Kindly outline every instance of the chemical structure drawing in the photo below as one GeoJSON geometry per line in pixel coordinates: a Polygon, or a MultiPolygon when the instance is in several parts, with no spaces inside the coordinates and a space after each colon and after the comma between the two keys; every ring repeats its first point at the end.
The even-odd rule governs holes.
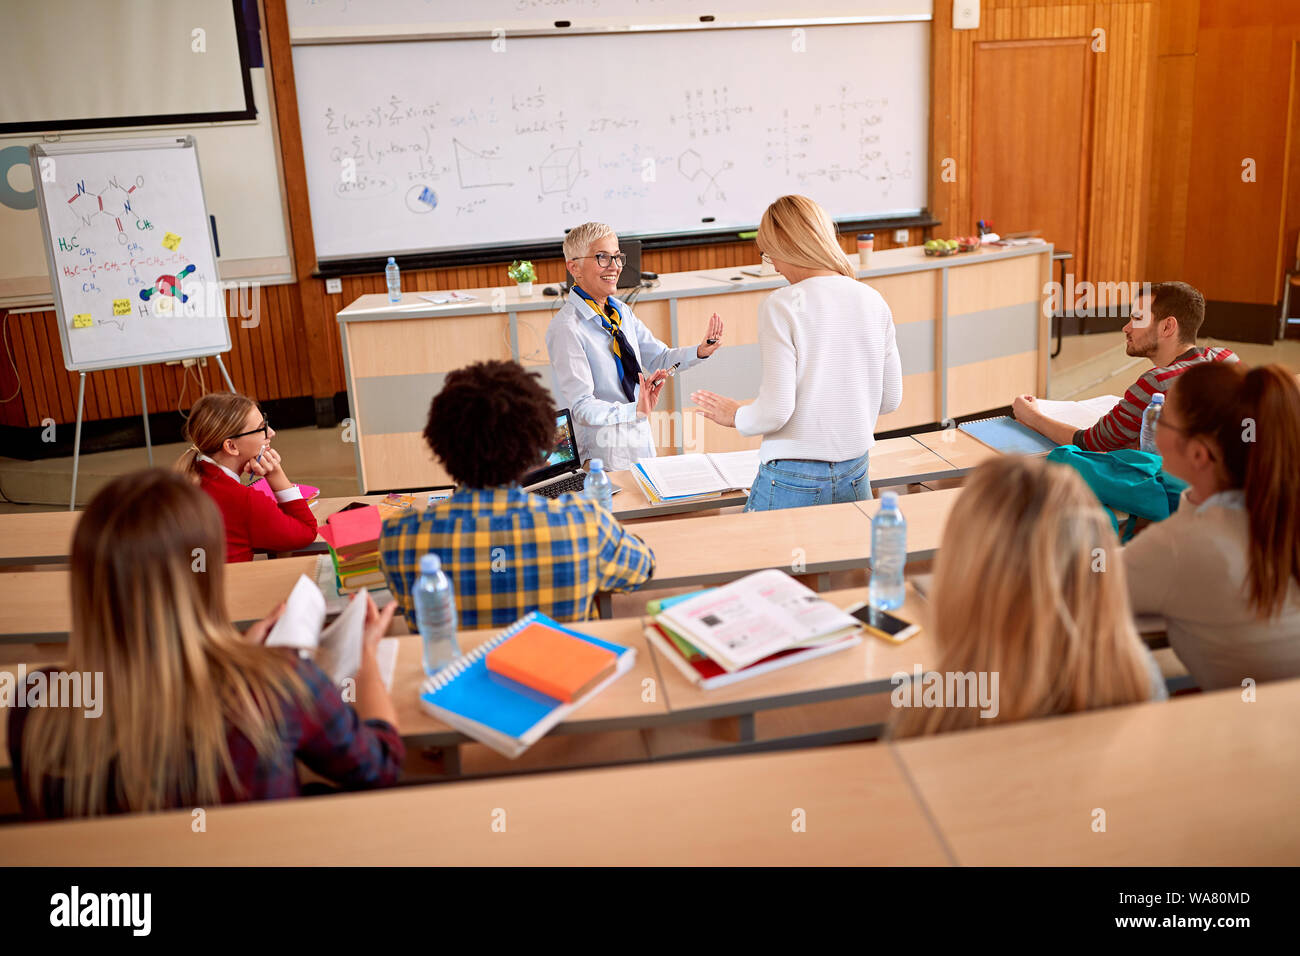
{"type": "Polygon", "coordinates": [[[683,91],[684,107],[683,112],[669,115],[670,126],[686,126],[688,138],[693,139],[732,132],[732,120],[744,115],[753,114],[753,106],[732,106],[729,100],[729,87],[723,86],[709,91],[698,89],[683,91]]]}
{"type": "Polygon", "coordinates": [[[115,177],[110,178],[105,186],[97,192],[88,192],[85,179],[77,182],[75,191],[67,200],[65,206],[75,218],[77,227],[70,236],[75,240],[81,230],[95,226],[102,216],[112,221],[116,230],[117,242],[124,245],[129,241],[127,226],[133,224],[136,230],[149,230],[153,228],[149,220],[139,215],[133,207],[136,192],[144,186],[144,176],[138,176],[124,185],[115,177]]]}
{"type": "Polygon", "coordinates": [[[888,106],[888,98],[870,98],[855,100],[851,99],[848,86],[842,84],[839,88],[839,99],[835,102],[815,105],[813,112],[814,120],[819,118],[824,114],[838,114],[838,121],[841,131],[848,131],[851,116],[865,110],[873,111],[866,120],[869,125],[878,124],[883,119],[879,112],[888,106]]]}
{"type": "Polygon", "coordinates": [[[768,127],[766,133],[764,165],[768,167],[780,167],[786,176],[792,175],[792,164],[807,159],[811,140],[810,124],[806,123],[791,122],[789,110],[785,108],[782,112],[782,121],[780,125],[768,127]]]}
{"type": "Polygon", "coordinates": [[[176,297],[181,303],[186,303],[189,297],[181,289],[180,282],[194,272],[196,268],[192,263],[174,275],[162,275],[157,277],[154,286],[141,289],[139,293],[141,300],[147,302],[155,295],[176,297]]]}
{"type": "Polygon", "coordinates": [[[563,147],[551,151],[538,167],[540,192],[544,194],[569,193],[583,174],[579,147],[563,147]]]}
{"type": "Polygon", "coordinates": [[[725,159],[712,173],[705,169],[702,156],[695,149],[689,148],[678,156],[677,165],[679,173],[688,180],[695,183],[703,183],[697,198],[698,204],[707,204],[710,198],[716,201],[725,201],[726,197],[717,180],[722,173],[733,168],[734,162],[725,159]]]}

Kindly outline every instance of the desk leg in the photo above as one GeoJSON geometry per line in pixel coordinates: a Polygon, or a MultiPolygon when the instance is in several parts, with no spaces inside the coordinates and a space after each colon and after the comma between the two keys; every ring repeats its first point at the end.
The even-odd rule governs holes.
{"type": "Polygon", "coordinates": [[[738,742],[743,743],[749,743],[755,741],[755,715],[752,713],[738,715],[738,742]]]}
{"type": "Polygon", "coordinates": [[[612,619],[612,596],[610,592],[598,592],[596,599],[597,611],[599,619],[606,620],[612,619]]]}

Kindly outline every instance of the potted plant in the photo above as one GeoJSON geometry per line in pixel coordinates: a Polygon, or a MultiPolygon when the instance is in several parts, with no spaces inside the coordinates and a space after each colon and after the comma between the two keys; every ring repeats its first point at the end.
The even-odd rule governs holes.
{"type": "Polygon", "coordinates": [[[513,261],[507,270],[508,276],[518,284],[518,292],[521,297],[526,297],[532,295],[532,286],[536,278],[536,270],[530,261],[513,261]]]}

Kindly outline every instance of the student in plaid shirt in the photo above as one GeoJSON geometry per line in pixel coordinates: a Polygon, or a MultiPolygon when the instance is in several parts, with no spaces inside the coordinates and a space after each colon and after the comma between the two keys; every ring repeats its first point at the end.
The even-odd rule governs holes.
{"type": "Polygon", "coordinates": [[[487,361],[452,372],[431,405],[424,438],[459,486],[452,496],[419,513],[389,518],[379,539],[382,564],[387,581],[412,630],[416,630],[413,595],[420,557],[431,551],[438,554],[454,588],[460,628],[468,629],[505,626],[534,609],[562,621],[585,620],[597,591],[631,590],[648,580],[654,568],[654,554],[642,540],[622,528],[608,511],[588,499],[567,494],[553,500],[523,492],[517,479],[538,465],[552,442],[556,415],[551,398],[535,377],[515,362],[487,361]]]}
{"type": "Polygon", "coordinates": [[[1130,321],[1124,328],[1127,355],[1148,358],[1154,367],[1144,373],[1125,393],[1118,404],[1089,429],[1080,429],[1053,419],[1038,411],[1034,396],[1022,395],[1012,405],[1015,418],[1060,445],[1073,444],[1084,450],[1102,452],[1138,448],[1142,417],[1154,394],[1165,392],[1177,377],[1192,366],[1208,362],[1234,362],[1239,359],[1231,350],[1219,347],[1197,348],[1196,337],[1205,317],[1205,300],[1198,290],[1184,282],[1161,282],[1144,289],[1134,303],[1130,321]]]}

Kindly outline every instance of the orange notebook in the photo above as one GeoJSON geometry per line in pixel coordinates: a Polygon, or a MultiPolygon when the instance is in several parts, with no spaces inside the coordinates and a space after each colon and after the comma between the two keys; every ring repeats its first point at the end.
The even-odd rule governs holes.
{"type": "Polygon", "coordinates": [[[570,704],[614,672],[618,657],[612,652],[540,623],[532,623],[486,655],[485,663],[489,670],[564,702],[570,704]]]}

